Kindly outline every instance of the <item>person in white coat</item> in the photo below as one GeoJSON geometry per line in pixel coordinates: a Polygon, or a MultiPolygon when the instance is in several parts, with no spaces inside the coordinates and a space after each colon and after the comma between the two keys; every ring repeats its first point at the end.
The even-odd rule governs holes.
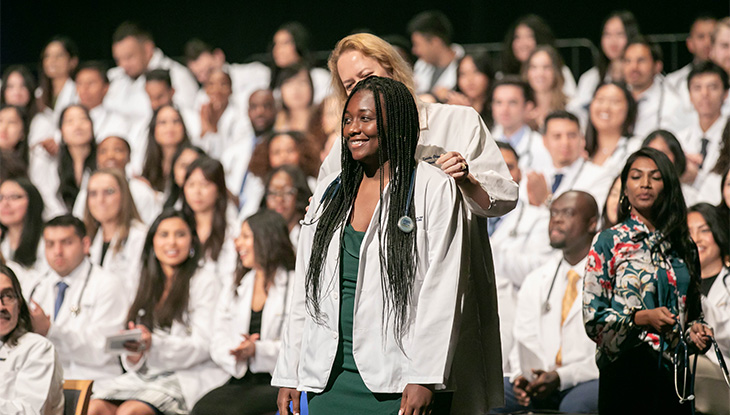
{"type": "Polygon", "coordinates": [[[637,103],[637,119],[634,129],[634,135],[643,138],[650,132],[658,128],[666,129],[676,134],[687,124],[690,114],[684,110],[681,99],[672,86],[667,83],[662,75],[663,61],[661,49],[643,37],[639,36],[628,41],[623,53],[623,68],[624,80],[628,85],[637,103]]]}
{"type": "Polygon", "coordinates": [[[271,375],[274,371],[280,348],[284,324],[287,319],[293,295],[295,255],[288,237],[288,229],[282,217],[273,211],[262,210],[247,219],[243,224],[236,242],[238,256],[235,282],[224,289],[216,306],[211,343],[211,358],[231,377],[226,384],[206,394],[191,411],[191,415],[200,414],[261,415],[275,412],[278,389],[271,386],[271,375]]]}
{"type": "MultiPolygon", "coordinates": [[[[503,160],[484,123],[476,111],[469,107],[418,102],[420,135],[416,153],[416,159],[440,166],[443,171],[455,178],[464,202],[469,208],[467,215],[470,232],[471,265],[474,285],[465,305],[464,336],[472,337],[473,342],[463,342],[464,347],[455,359],[455,377],[463,376],[454,398],[454,410],[487,412],[488,408],[501,405],[503,400],[501,361],[495,284],[491,254],[488,241],[483,236],[486,231],[486,221],[481,218],[503,215],[513,209],[517,201],[518,187],[511,179],[503,160]],[[466,408],[458,409],[460,404],[466,408]]],[[[413,91],[412,73],[409,66],[391,45],[376,36],[368,34],[354,34],[340,40],[330,56],[329,67],[332,73],[336,99],[343,103],[357,82],[370,75],[390,77],[405,84],[413,91]]],[[[320,171],[320,179],[340,169],[342,143],[336,140],[320,171]]]]}
{"type": "Polygon", "coordinates": [[[142,259],[143,266],[140,278],[140,285],[134,301],[125,318],[129,329],[140,329],[142,333],[140,341],[124,344],[127,350],[120,359],[128,372],[113,379],[106,386],[96,388],[89,406],[89,415],[116,414],[156,415],[161,413],[168,415],[187,413],[201,396],[224,382],[227,375],[211,360],[209,352],[215,303],[219,295],[219,284],[216,277],[199,266],[202,250],[195,231],[194,220],[179,211],[166,208],[151,226],[146,238],[142,259]]]}
{"type": "Polygon", "coordinates": [[[121,284],[114,275],[94,265],[87,259],[90,243],[82,221],[70,215],[64,215],[53,219],[45,224],[43,234],[47,259],[51,269],[31,291],[29,296],[34,332],[43,335],[53,343],[58,352],[67,379],[91,379],[98,385],[122,372],[116,357],[104,352],[105,336],[116,334],[124,325],[124,311],[129,305],[127,298],[118,294],[124,292],[121,284]]]}
{"type": "Polygon", "coordinates": [[[111,169],[102,169],[94,173],[89,179],[87,195],[83,217],[91,243],[89,252],[91,262],[114,274],[124,286],[129,303],[133,300],[138,287],[138,278],[141,267],[140,261],[146,233],[146,228],[141,221],[124,175],[122,171],[111,169]]]}
{"type": "Polygon", "coordinates": [[[164,69],[169,70],[173,88],[177,91],[173,101],[178,107],[192,109],[198,86],[193,76],[185,66],[167,57],[155,44],[151,34],[133,22],[123,22],[115,31],[112,37],[112,54],[118,66],[109,70],[108,75],[111,82],[104,104],[109,108],[121,113],[133,121],[140,118],[148,117],[150,112],[150,101],[145,91],[145,72],[155,69],[164,69]]]}
{"type": "Polygon", "coordinates": [[[307,182],[306,176],[299,167],[289,165],[282,165],[269,173],[264,184],[266,191],[261,207],[274,211],[283,217],[286,222],[291,242],[295,250],[297,249],[301,226],[300,222],[304,217],[312,193],[307,182]]]}
{"type": "Polygon", "coordinates": [[[68,106],[77,102],[78,98],[72,75],[78,64],[78,47],[72,39],[64,36],[55,36],[45,46],[41,57],[42,71],[40,75],[39,86],[34,95],[38,98],[39,112],[33,118],[28,136],[29,144],[32,148],[36,146],[54,157],[58,151],[58,136],[54,134],[59,123],[61,112],[68,106]]]}
{"type": "Polygon", "coordinates": [[[542,136],[539,132],[532,130],[528,124],[528,116],[535,108],[534,92],[527,82],[514,75],[507,75],[493,84],[491,100],[491,109],[495,124],[492,130],[492,135],[496,140],[509,143],[519,156],[519,168],[526,171],[544,171],[552,162],[550,155],[544,145],[542,136]]]}
{"type": "Polygon", "coordinates": [[[38,278],[48,270],[42,238],[42,228],[43,224],[42,215],[44,205],[40,194],[34,185],[26,178],[12,178],[0,183],[0,255],[17,266],[14,270],[24,288],[37,282],[38,278]]]}
{"type": "Polygon", "coordinates": [[[384,413],[423,411],[432,405],[436,414],[449,411],[451,394],[438,392],[454,386],[450,375],[460,333],[461,307],[467,284],[468,255],[463,207],[455,181],[438,169],[413,158],[418,138],[417,106],[407,86],[388,78],[373,76],[359,82],[347,101],[342,126],[344,152],[341,173],[334,172],[319,183],[301,231],[293,302],[272,384],[280,387],[278,406],[283,414],[292,400],[298,413],[300,390],[308,391],[309,409],[312,413],[349,413],[355,408],[384,413]]]}
{"type": "Polygon", "coordinates": [[[420,13],[410,20],[407,28],[413,45],[412,53],[419,58],[414,65],[414,79],[417,95],[430,94],[440,102],[445,102],[449,91],[453,91],[457,85],[457,72],[460,59],[465,55],[464,48],[457,44],[452,44],[451,39],[453,30],[452,25],[446,15],[439,11],[430,10],[420,13]]]}
{"type": "Polygon", "coordinates": [[[109,88],[109,81],[107,74],[106,67],[100,62],[83,62],[79,67],[74,78],[78,95],[78,99],[79,103],[88,109],[94,126],[94,130],[97,143],[112,135],[116,136],[127,137],[130,127],[131,122],[115,111],[111,110],[103,105],[104,100],[109,88]]]}
{"type": "Polygon", "coordinates": [[[510,356],[513,373],[505,379],[506,406],[495,412],[510,413],[521,410],[542,410],[549,409],[572,413],[596,413],[598,401],[598,368],[595,362],[595,345],[585,332],[582,319],[582,278],[592,240],[596,232],[599,213],[597,205],[592,196],[582,191],[569,191],[556,198],[550,208],[551,217],[549,227],[550,246],[561,251],[528,275],[518,295],[514,329],[515,344],[510,356]]]}
{"type": "Polygon", "coordinates": [[[23,296],[21,286],[13,271],[3,265],[0,257],[0,413],[7,415],[60,415],[64,414],[63,370],[53,344],[42,336],[33,332],[32,320],[28,306],[23,296]]]}
{"type": "MultiPolygon", "coordinates": [[[[730,228],[727,217],[723,217],[715,207],[706,203],[701,203],[688,208],[687,222],[691,236],[698,249],[701,271],[700,289],[702,293],[702,307],[706,323],[712,328],[715,341],[725,362],[730,362],[730,243],[726,229],[730,228]]],[[[726,385],[721,366],[715,350],[709,350],[706,354],[698,356],[697,370],[695,380],[696,409],[704,413],[730,413],[730,385],[726,385]]]]}

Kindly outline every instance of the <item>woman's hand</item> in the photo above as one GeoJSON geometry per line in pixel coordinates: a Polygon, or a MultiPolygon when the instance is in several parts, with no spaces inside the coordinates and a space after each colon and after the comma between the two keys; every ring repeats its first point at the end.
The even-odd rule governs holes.
{"type": "Polygon", "coordinates": [[[299,415],[300,411],[300,400],[301,392],[300,392],[293,388],[280,388],[277,399],[277,404],[280,415],[290,414],[299,415]],[[292,411],[289,410],[289,405],[290,401],[292,404],[292,411]]]}
{"type": "Polygon", "coordinates": [[[709,345],[710,338],[713,334],[711,328],[699,322],[696,322],[691,326],[689,336],[690,340],[697,348],[697,349],[702,351],[706,350],[709,345]]]}
{"type": "Polygon", "coordinates": [[[249,334],[242,334],[244,340],[235,348],[229,351],[231,355],[235,356],[236,361],[240,362],[247,360],[255,355],[255,342],[260,339],[260,334],[247,335],[249,334]]]}
{"type": "Polygon", "coordinates": [[[430,407],[433,400],[433,385],[428,385],[408,384],[403,391],[399,414],[402,415],[425,415],[430,413],[430,407]]]}
{"type": "Polygon", "coordinates": [[[141,337],[139,341],[129,341],[124,343],[125,349],[132,353],[138,354],[137,362],[142,354],[150,349],[152,345],[151,333],[147,327],[143,325],[135,325],[131,320],[128,324],[128,330],[137,329],[142,331],[141,337]]]}
{"type": "Polygon", "coordinates": [[[463,156],[460,153],[451,151],[440,156],[436,163],[440,165],[443,172],[454,178],[457,183],[464,181],[469,175],[469,168],[467,163],[463,156]]]}
{"type": "Polygon", "coordinates": [[[666,306],[652,309],[635,311],[634,320],[635,324],[640,326],[651,327],[655,332],[660,333],[668,332],[676,323],[676,316],[671,313],[666,306]]]}

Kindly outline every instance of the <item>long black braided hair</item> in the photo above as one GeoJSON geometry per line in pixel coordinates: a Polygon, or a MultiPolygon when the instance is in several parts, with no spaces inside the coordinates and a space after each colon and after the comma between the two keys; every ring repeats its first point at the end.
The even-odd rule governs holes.
{"type": "MultiPolygon", "coordinates": [[[[415,223],[413,204],[408,202],[416,165],[414,156],[419,134],[419,120],[416,104],[407,87],[400,82],[387,78],[372,76],[358,82],[345,104],[345,108],[356,94],[370,91],[374,96],[379,146],[378,157],[381,168],[380,205],[376,213],[380,219],[378,229],[381,283],[383,294],[383,319],[386,331],[390,315],[394,316],[393,332],[398,345],[402,348],[402,338],[407,330],[409,317],[408,312],[414,285],[416,249],[416,232],[405,233],[398,228],[398,219],[406,213],[415,223]],[[389,203],[386,214],[382,208],[384,200],[384,181],[382,167],[389,160],[389,203]]],[[[316,322],[323,323],[320,299],[322,294],[321,277],[329,245],[336,230],[345,226],[364,174],[363,166],[354,160],[348,148],[344,130],[344,116],[343,112],[341,135],[342,145],[341,171],[338,186],[331,185],[324,197],[321,215],[318,219],[306,278],[307,294],[307,310],[316,322]]]]}

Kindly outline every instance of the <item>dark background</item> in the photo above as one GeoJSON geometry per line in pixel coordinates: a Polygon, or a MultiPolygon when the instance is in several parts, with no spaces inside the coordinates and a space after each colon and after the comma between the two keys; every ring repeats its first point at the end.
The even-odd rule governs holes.
{"type": "MultiPolygon", "coordinates": [[[[602,20],[613,10],[626,9],[634,11],[644,34],[686,33],[694,17],[702,12],[721,17],[730,14],[729,0],[615,1],[536,1],[452,0],[408,2],[378,0],[360,1],[324,0],[311,2],[263,0],[189,2],[177,1],[68,1],[0,0],[0,63],[2,67],[17,63],[29,64],[35,69],[43,46],[50,37],[57,34],[67,34],[79,44],[81,60],[96,59],[111,61],[111,36],[116,26],[126,19],[139,22],[153,33],[157,44],[167,55],[180,58],[184,44],[190,37],[199,37],[222,48],[230,62],[241,62],[253,54],[266,52],[271,38],[279,25],[289,20],[299,20],[311,30],[313,50],[329,50],[341,38],[355,29],[367,28],[379,35],[395,33],[404,34],[407,21],[418,12],[429,9],[439,9],[448,15],[455,27],[454,41],[460,43],[500,42],[511,23],[522,14],[535,13],[544,17],[552,27],[557,38],[587,37],[598,46],[602,20]]],[[[680,48],[680,65],[690,59],[683,44],[680,48]]]]}

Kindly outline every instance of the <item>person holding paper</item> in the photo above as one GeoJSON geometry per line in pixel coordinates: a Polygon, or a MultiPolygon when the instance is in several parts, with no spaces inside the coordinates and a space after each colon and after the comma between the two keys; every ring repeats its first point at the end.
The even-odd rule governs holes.
{"type": "Polygon", "coordinates": [[[127,351],[120,359],[127,372],[113,379],[103,387],[95,388],[93,398],[89,406],[89,415],[125,414],[144,415],[164,414],[168,415],[187,414],[200,397],[226,380],[226,374],[210,358],[209,350],[212,334],[213,312],[219,292],[217,276],[201,266],[202,248],[195,230],[194,219],[175,209],[166,209],[154,221],[146,237],[142,255],[142,269],[136,297],[126,317],[127,328],[141,330],[141,340],[125,343],[127,351]]]}
{"type": "Polygon", "coordinates": [[[63,370],[53,344],[42,336],[32,332],[32,323],[30,311],[21,291],[20,283],[14,273],[0,261],[0,413],[7,415],[62,415],[64,411],[64,399],[62,390],[63,370]]]}
{"type": "Polygon", "coordinates": [[[553,201],[550,208],[549,233],[550,245],[561,252],[528,275],[519,291],[514,324],[514,337],[515,345],[510,356],[510,365],[515,371],[511,377],[505,377],[505,407],[494,412],[499,413],[510,413],[524,409],[537,410],[557,410],[570,413],[596,413],[598,401],[598,369],[595,362],[595,345],[585,333],[581,316],[581,303],[582,278],[588,253],[597,228],[599,213],[596,202],[590,194],[580,191],[568,191],[553,201]]]}
{"type": "Polygon", "coordinates": [[[61,359],[66,379],[90,379],[95,381],[95,387],[105,380],[121,374],[121,368],[116,357],[105,353],[104,348],[106,336],[114,334],[124,325],[124,311],[129,305],[127,297],[119,294],[125,292],[119,278],[92,263],[88,258],[91,242],[82,221],[71,215],[64,215],[52,219],[44,225],[43,234],[46,258],[51,269],[41,277],[38,284],[30,290],[29,298],[31,303],[30,311],[33,324],[33,331],[46,337],[53,343],[61,359]]]}

